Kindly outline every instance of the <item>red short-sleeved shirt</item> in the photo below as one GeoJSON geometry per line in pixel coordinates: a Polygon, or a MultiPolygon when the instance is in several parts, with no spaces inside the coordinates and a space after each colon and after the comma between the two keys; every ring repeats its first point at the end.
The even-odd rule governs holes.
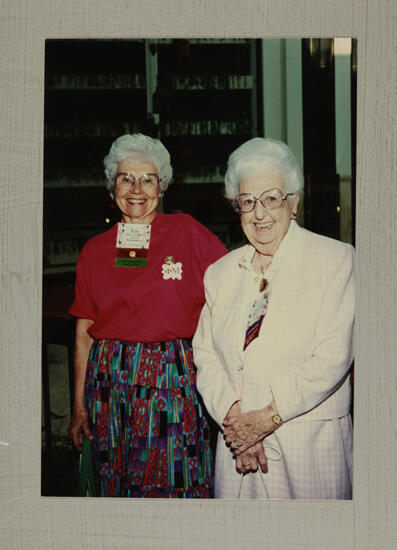
{"type": "Polygon", "coordinates": [[[82,249],[76,267],[75,299],[69,311],[74,316],[95,321],[89,328],[90,335],[95,338],[108,338],[128,341],[147,342],[169,340],[177,338],[189,338],[194,334],[202,306],[204,302],[203,275],[208,266],[228,252],[221,241],[206,228],[187,214],[166,214],[158,213],[151,225],[151,236],[146,267],[115,267],[117,224],[107,231],[89,240],[82,249]],[[174,263],[182,262],[182,279],[164,278],[162,269],[166,256],[173,256],[174,263]]]}

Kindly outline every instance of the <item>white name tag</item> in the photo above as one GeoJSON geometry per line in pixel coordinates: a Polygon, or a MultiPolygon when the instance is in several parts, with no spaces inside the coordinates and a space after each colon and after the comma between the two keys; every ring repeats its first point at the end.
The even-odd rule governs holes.
{"type": "Polygon", "coordinates": [[[136,224],[118,223],[117,239],[116,244],[117,248],[145,249],[149,248],[151,228],[151,225],[141,224],[136,224]]]}

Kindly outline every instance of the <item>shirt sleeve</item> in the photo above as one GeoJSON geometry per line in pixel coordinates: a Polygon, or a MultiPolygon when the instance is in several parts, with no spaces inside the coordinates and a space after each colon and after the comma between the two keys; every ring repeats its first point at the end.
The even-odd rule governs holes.
{"type": "Polygon", "coordinates": [[[354,248],[346,245],[340,258],[335,263],[335,268],[324,291],[323,299],[315,333],[313,348],[311,355],[302,365],[295,370],[282,370],[275,373],[270,382],[273,395],[280,415],[283,421],[287,421],[310,410],[318,405],[336,391],[344,381],[351,365],[353,357],[353,332],[355,301],[354,270],[354,248]]]}
{"type": "Polygon", "coordinates": [[[76,271],[75,294],[74,300],[69,312],[72,315],[79,318],[94,320],[96,319],[96,309],[91,296],[90,273],[89,251],[87,246],[85,245],[80,254],[76,266],[76,271]]]}
{"type": "Polygon", "coordinates": [[[197,330],[193,339],[193,349],[194,361],[197,368],[197,388],[203,399],[209,413],[220,426],[233,403],[239,400],[240,396],[236,390],[232,385],[227,373],[214,347],[211,328],[211,310],[213,302],[210,289],[211,285],[211,267],[206,272],[204,279],[204,285],[206,298],[206,302],[201,313],[197,330]]]}
{"type": "Polygon", "coordinates": [[[193,241],[196,247],[200,263],[203,273],[204,273],[207,267],[229,252],[217,236],[214,234],[203,225],[193,218],[191,218],[193,225],[193,241]]]}

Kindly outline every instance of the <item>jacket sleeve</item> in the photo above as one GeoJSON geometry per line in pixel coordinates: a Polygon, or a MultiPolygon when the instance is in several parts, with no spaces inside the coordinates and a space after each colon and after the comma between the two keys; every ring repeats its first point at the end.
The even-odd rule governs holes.
{"type": "Polygon", "coordinates": [[[193,347],[194,361],[197,368],[197,386],[198,390],[202,396],[206,407],[209,413],[220,426],[231,406],[240,399],[239,394],[233,386],[218,354],[214,346],[212,335],[212,319],[211,312],[214,301],[213,296],[213,286],[211,282],[212,267],[210,266],[206,271],[204,278],[204,283],[206,302],[203,307],[196,332],[193,341],[193,347]]]}
{"type": "Polygon", "coordinates": [[[270,382],[273,395],[281,418],[286,421],[311,410],[335,392],[345,380],[352,362],[353,354],[353,333],[355,298],[354,275],[353,267],[354,263],[354,249],[350,246],[344,246],[340,255],[336,258],[333,271],[324,290],[322,301],[317,321],[312,352],[309,358],[299,367],[294,370],[281,370],[274,374],[270,382]]]}

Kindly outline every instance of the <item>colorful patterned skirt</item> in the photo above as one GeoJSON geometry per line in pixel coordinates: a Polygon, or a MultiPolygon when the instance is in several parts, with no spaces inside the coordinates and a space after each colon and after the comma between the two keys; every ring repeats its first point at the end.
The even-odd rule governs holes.
{"type": "Polygon", "coordinates": [[[98,492],[105,497],[133,497],[212,498],[212,480],[213,470],[209,428],[198,398],[195,382],[196,376],[190,344],[185,340],[178,339],[171,341],[152,343],[127,342],[108,339],[94,340],[89,354],[85,390],[86,403],[92,429],[94,462],[100,488],[98,492]]]}

